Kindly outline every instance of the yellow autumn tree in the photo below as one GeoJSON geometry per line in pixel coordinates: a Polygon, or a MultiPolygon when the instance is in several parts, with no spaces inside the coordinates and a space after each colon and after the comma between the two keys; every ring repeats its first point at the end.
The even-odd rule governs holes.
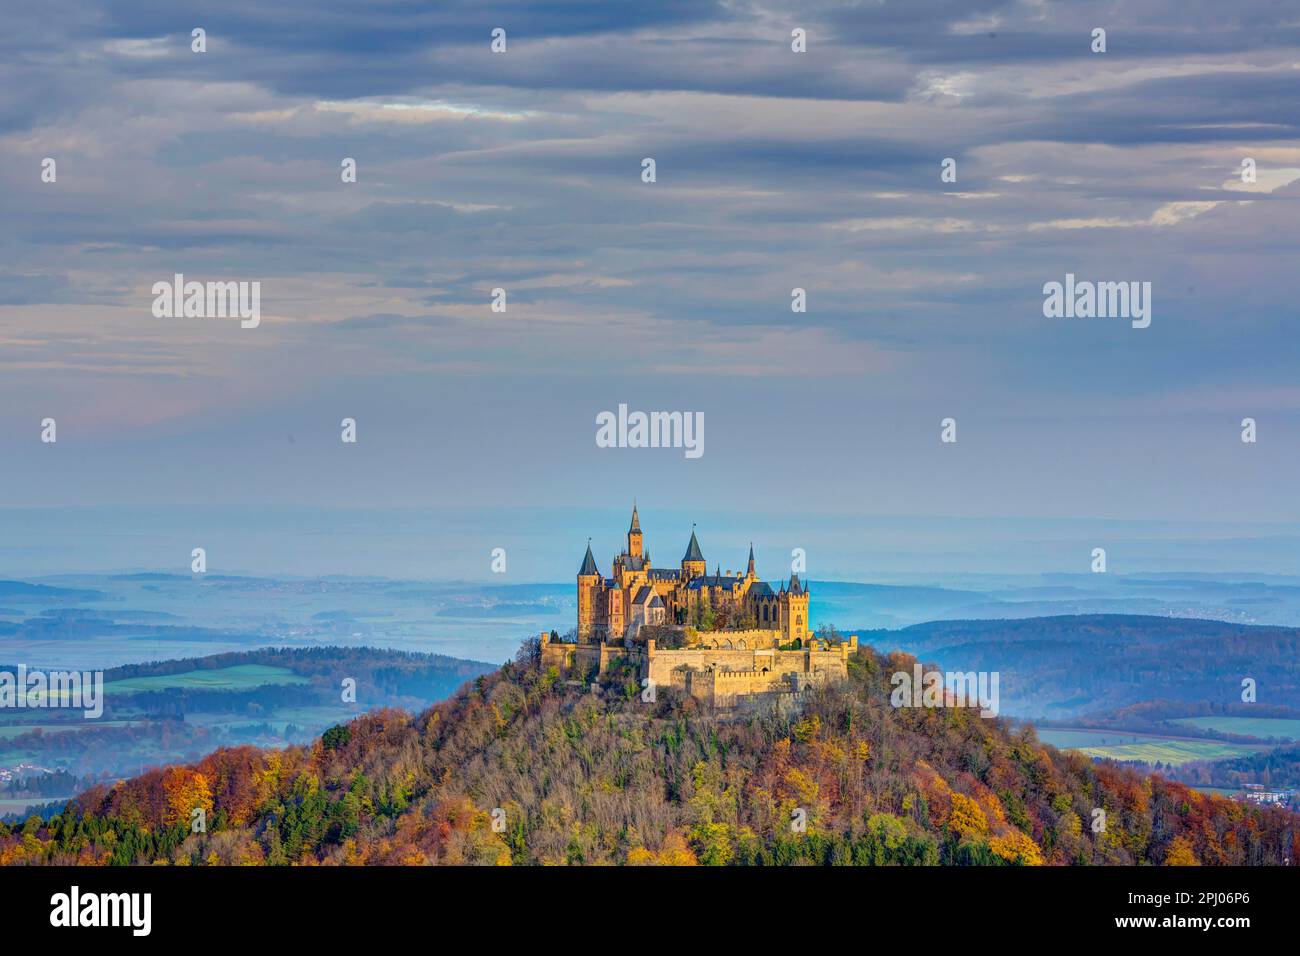
{"type": "Polygon", "coordinates": [[[1171,841],[1165,856],[1164,865],[1169,866],[1199,866],[1200,864],[1196,857],[1191,844],[1187,838],[1180,836],[1171,841]]]}
{"type": "Polygon", "coordinates": [[[815,738],[821,731],[821,722],[818,716],[814,715],[796,723],[792,729],[792,733],[795,739],[801,743],[806,743],[815,738]]]}
{"type": "Polygon", "coordinates": [[[961,837],[983,838],[988,833],[988,821],[984,812],[975,800],[961,793],[951,793],[952,811],[948,821],[949,828],[961,837]]]}
{"type": "Polygon", "coordinates": [[[642,846],[638,846],[631,849],[628,854],[627,859],[627,865],[634,866],[649,866],[657,864],[657,857],[653,852],[642,846]]]}
{"type": "Polygon", "coordinates": [[[991,851],[998,856],[1012,863],[1017,862],[1030,866],[1038,866],[1044,864],[1040,848],[1029,836],[1017,829],[1011,829],[1006,833],[989,839],[988,844],[991,851]]]}
{"type": "Polygon", "coordinates": [[[802,805],[807,807],[816,802],[818,798],[819,788],[817,783],[799,769],[791,768],[785,774],[783,782],[789,794],[802,805]]]}

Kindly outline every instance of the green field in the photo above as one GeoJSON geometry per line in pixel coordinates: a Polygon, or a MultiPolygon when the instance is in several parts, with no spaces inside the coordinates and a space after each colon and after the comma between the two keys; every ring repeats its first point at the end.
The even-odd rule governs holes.
{"type": "Polygon", "coordinates": [[[1048,728],[1039,730],[1039,740],[1062,749],[1076,750],[1089,756],[1124,761],[1139,761],[1177,765],[1197,760],[1217,760],[1242,756],[1261,750],[1257,745],[1235,744],[1216,741],[1101,730],[1066,728],[1048,728]]]}
{"type": "MultiPolygon", "coordinates": [[[[133,693],[178,688],[202,690],[246,690],[262,686],[278,684],[309,684],[308,678],[297,675],[287,668],[256,664],[246,664],[216,669],[203,669],[174,674],[131,678],[106,682],[104,686],[105,694],[133,693]]],[[[29,699],[38,700],[40,695],[28,693],[29,699]]]]}
{"type": "Polygon", "coordinates": [[[1231,744],[1212,741],[1171,740],[1159,743],[1158,738],[1148,742],[1105,747],[1077,748],[1086,755],[1124,761],[1138,761],[1178,765],[1198,760],[1214,760],[1234,758],[1255,752],[1258,748],[1247,745],[1231,744]]]}
{"type": "Polygon", "coordinates": [[[1223,717],[1196,717],[1176,720],[1171,722],[1199,729],[1262,738],[1279,738],[1291,740],[1300,740],[1300,719],[1273,718],[1223,717]]]}
{"type": "Polygon", "coordinates": [[[215,690],[245,690],[261,686],[279,684],[309,684],[308,678],[297,675],[287,668],[256,664],[246,664],[217,669],[195,670],[177,674],[134,678],[110,682],[105,685],[105,691],[114,693],[159,690],[170,688],[181,688],[215,690]]]}

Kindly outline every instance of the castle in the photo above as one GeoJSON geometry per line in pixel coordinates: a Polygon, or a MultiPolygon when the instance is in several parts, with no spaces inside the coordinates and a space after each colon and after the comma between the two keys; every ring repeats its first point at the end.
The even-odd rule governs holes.
{"type": "Polygon", "coordinates": [[[848,655],[858,646],[856,637],[834,642],[814,636],[809,626],[809,590],[795,574],[777,590],[757,577],[752,544],[745,574],[718,569],[710,576],[694,529],[679,568],[653,568],[634,504],[625,551],[614,558],[610,578],[602,576],[589,544],[577,575],[577,624],[574,641],[567,642],[541,635],[542,666],[579,679],[605,676],[615,665],[630,668],[644,685],[670,686],[717,707],[731,707],[743,697],[799,695],[811,684],[846,676],[848,655]]]}

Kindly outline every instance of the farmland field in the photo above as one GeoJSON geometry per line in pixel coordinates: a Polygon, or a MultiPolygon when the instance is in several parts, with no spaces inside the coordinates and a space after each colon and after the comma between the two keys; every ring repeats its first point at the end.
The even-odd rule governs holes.
{"type": "Polygon", "coordinates": [[[1247,755],[1263,748],[1256,745],[1227,743],[1218,741],[1082,728],[1046,728],[1039,731],[1039,738],[1044,742],[1062,749],[1076,750],[1089,756],[1124,761],[1138,761],[1176,765],[1197,760],[1218,760],[1247,755]]]}
{"type": "Polygon", "coordinates": [[[1291,740],[1300,740],[1300,719],[1271,718],[1223,717],[1197,717],[1175,720],[1174,723],[1206,730],[1264,738],[1283,738],[1291,740]]]}

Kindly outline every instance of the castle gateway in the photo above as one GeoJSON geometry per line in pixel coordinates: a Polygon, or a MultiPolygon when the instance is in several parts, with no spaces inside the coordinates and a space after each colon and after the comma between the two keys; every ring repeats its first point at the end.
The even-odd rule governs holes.
{"type": "Polygon", "coordinates": [[[662,687],[672,686],[716,706],[729,707],[748,696],[801,694],[810,684],[847,676],[847,656],[857,648],[856,636],[840,642],[814,637],[809,624],[809,590],[795,575],[776,589],[757,577],[752,544],[746,572],[709,573],[694,529],[678,568],[654,568],[634,505],[625,551],[614,558],[609,578],[598,568],[589,543],[577,576],[577,622],[575,642],[562,642],[542,634],[542,666],[579,681],[602,676],[614,665],[633,666],[638,676],[662,687]]]}

